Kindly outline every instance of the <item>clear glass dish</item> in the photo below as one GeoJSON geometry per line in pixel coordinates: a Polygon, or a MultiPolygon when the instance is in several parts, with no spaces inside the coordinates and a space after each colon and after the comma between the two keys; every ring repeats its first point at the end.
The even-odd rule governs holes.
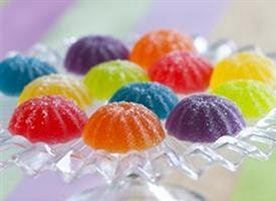
{"type": "MultiPolygon", "coordinates": [[[[22,137],[18,136],[11,136],[9,132],[5,129],[13,110],[16,106],[17,98],[0,95],[0,122],[2,123],[0,127],[0,149],[1,153],[0,162],[0,171],[13,165],[16,165],[29,175],[37,176],[47,170],[55,171],[61,175],[65,182],[73,182],[79,178],[89,174],[97,174],[102,176],[106,182],[104,185],[80,193],[67,199],[71,201],[102,200],[108,201],[123,200],[156,200],[164,201],[187,200],[204,200],[203,197],[176,184],[169,184],[163,181],[167,177],[173,172],[179,172],[195,180],[199,178],[206,170],[214,165],[219,165],[231,171],[235,171],[242,163],[245,158],[249,157],[261,160],[267,160],[272,152],[276,142],[276,108],[271,111],[264,118],[241,131],[237,137],[233,137],[225,136],[210,144],[191,143],[180,141],[169,136],[158,146],[142,152],[130,152],[126,154],[111,154],[103,151],[93,150],[85,145],[80,138],[64,144],[50,145],[42,143],[32,144],[22,137]]],[[[209,44],[203,37],[195,36],[194,43],[200,53],[206,56],[214,62],[236,51],[251,50],[256,48],[253,46],[248,46],[237,49],[236,44],[229,40],[222,40],[209,44]]],[[[66,48],[76,39],[72,38],[66,40],[61,44],[61,48],[51,49],[42,45],[37,45],[30,50],[29,54],[36,56],[58,67],[59,71],[66,73],[62,66],[63,58],[66,48]]],[[[274,56],[273,52],[268,55],[274,56]]]]}

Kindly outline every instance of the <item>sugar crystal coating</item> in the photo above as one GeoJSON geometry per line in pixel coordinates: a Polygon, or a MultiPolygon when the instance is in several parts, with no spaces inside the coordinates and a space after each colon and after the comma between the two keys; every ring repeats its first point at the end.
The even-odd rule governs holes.
{"type": "Polygon", "coordinates": [[[113,94],[115,92],[120,88],[125,85],[129,83],[143,81],[147,81],[148,79],[147,73],[141,68],[137,65],[131,62],[127,61],[119,60],[107,62],[98,65],[94,67],[87,73],[83,79],[84,83],[87,87],[92,95],[97,99],[103,100],[110,98],[113,94]]]}
{"type": "Polygon", "coordinates": [[[34,97],[49,95],[61,95],[73,101],[82,108],[89,106],[92,102],[92,97],[89,92],[85,85],[82,82],[82,81],[68,75],[64,75],[57,74],[53,75],[43,76],[33,81],[26,86],[20,96],[18,102],[20,104],[34,97]]]}
{"type": "Polygon", "coordinates": [[[238,53],[224,59],[216,64],[214,70],[211,80],[210,85],[211,88],[215,88],[222,83],[233,80],[242,79],[248,79],[261,81],[261,82],[274,88],[276,88],[276,66],[274,62],[270,59],[264,55],[260,53],[250,52],[241,52],[243,53],[238,53]]]}
{"type": "Polygon", "coordinates": [[[160,30],[155,30],[145,34],[136,42],[130,54],[130,58],[133,62],[137,63],[144,68],[147,69],[155,63],[155,62],[166,54],[170,52],[179,50],[180,51],[194,51],[193,43],[191,38],[176,31],[172,29],[162,29],[160,30]]]}
{"type": "Polygon", "coordinates": [[[63,143],[72,140],[72,139],[80,137],[82,129],[87,120],[87,115],[72,102],[68,100],[61,96],[44,96],[28,100],[16,108],[10,121],[8,129],[14,135],[19,135],[23,136],[33,143],[38,142],[44,142],[50,144],[63,143]]]}
{"type": "Polygon", "coordinates": [[[0,62],[0,91],[6,95],[11,96],[16,96],[20,94],[23,89],[28,83],[37,78],[44,75],[52,74],[57,72],[54,67],[50,66],[48,63],[41,61],[37,58],[24,56],[20,55],[15,56],[11,57],[5,59],[0,62]]]}
{"type": "Polygon", "coordinates": [[[211,91],[217,95],[223,96],[233,101],[241,110],[244,116],[249,119],[253,119],[260,118],[267,114],[271,110],[276,107],[276,95],[271,88],[259,81],[253,80],[236,80],[232,81],[223,83],[211,91]]]}
{"type": "Polygon", "coordinates": [[[90,68],[100,63],[112,60],[119,59],[128,59],[129,52],[125,45],[121,41],[110,36],[93,35],[91,36],[87,36],[80,39],[71,46],[68,51],[66,55],[65,62],[65,68],[69,71],[78,74],[84,74],[90,70],[90,68]]]}
{"type": "Polygon", "coordinates": [[[151,80],[161,83],[171,88],[178,93],[189,93],[193,92],[204,91],[209,85],[210,80],[212,72],[212,66],[209,62],[198,55],[190,53],[177,51],[168,54],[163,57],[154,64],[149,70],[149,75],[151,80]]]}
{"type": "Polygon", "coordinates": [[[172,111],[169,116],[166,122],[166,128],[169,134],[181,140],[189,141],[194,142],[213,142],[222,136],[227,135],[234,136],[240,132],[245,126],[245,122],[238,108],[233,103],[226,99],[217,96],[202,94],[195,95],[189,96],[181,101],[177,105],[172,111]]]}
{"type": "Polygon", "coordinates": [[[122,102],[120,101],[132,102],[144,105],[146,107],[154,112],[158,117],[162,119],[166,118],[175,105],[177,104],[178,100],[177,96],[175,95],[173,91],[163,85],[156,83],[132,83],[127,85],[126,85],[121,88],[113,95],[109,101],[110,102],[122,102]]]}
{"type": "Polygon", "coordinates": [[[95,149],[100,149],[105,150],[109,152],[120,153],[124,153],[133,150],[142,150],[150,148],[159,144],[163,140],[165,136],[164,131],[160,122],[155,114],[142,105],[131,103],[121,102],[119,103],[112,103],[104,106],[98,109],[90,118],[84,128],[82,137],[85,143],[95,149]]]}

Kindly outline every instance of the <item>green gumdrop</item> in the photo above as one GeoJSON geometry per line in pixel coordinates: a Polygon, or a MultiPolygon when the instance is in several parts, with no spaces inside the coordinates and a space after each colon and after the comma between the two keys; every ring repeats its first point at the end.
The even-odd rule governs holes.
{"type": "Polygon", "coordinates": [[[238,105],[246,119],[257,119],[262,117],[268,113],[272,109],[276,106],[276,96],[274,92],[269,87],[262,83],[258,81],[248,80],[235,80],[237,81],[232,81],[224,83],[220,85],[216,88],[212,90],[212,94],[213,93],[217,95],[223,96],[231,100],[238,105]]]}
{"type": "Polygon", "coordinates": [[[91,68],[91,70],[84,76],[83,81],[88,88],[92,96],[97,99],[102,100],[110,98],[118,89],[127,84],[133,82],[139,82],[148,81],[148,77],[146,72],[140,67],[132,62],[120,60],[115,60],[113,61],[105,62],[91,68]]]}

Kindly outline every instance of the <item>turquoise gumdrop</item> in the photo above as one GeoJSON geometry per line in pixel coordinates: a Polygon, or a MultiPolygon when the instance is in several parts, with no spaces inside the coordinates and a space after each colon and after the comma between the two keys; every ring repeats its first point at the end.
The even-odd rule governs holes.
{"type": "Polygon", "coordinates": [[[45,62],[41,61],[37,58],[24,56],[20,55],[15,56],[11,57],[5,59],[0,62],[0,91],[4,94],[8,96],[18,96],[21,92],[25,86],[33,80],[41,76],[50,74],[57,73],[56,69],[45,62]]]}
{"type": "Polygon", "coordinates": [[[157,83],[147,83],[143,82],[145,83],[133,83],[126,85],[121,88],[113,95],[109,101],[110,102],[118,102],[122,101],[138,103],[143,105],[154,112],[160,119],[165,119],[173,108],[178,103],[178,99],[174,92],[172,90],[165,86],[157,83]]]}

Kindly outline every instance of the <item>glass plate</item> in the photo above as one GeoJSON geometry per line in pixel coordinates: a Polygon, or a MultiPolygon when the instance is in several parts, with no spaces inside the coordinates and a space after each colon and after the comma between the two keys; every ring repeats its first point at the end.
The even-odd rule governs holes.
{"type": "MultiPolygon", "coordinates": [[[[151,149],[140,152],[130,152],[126,154],[112,154],[102,151],[92,149],[84,144],[81,139],[74,140],[64,144],[50,145],[42,143],[32,144],[22,137],[18,136],[11,136],[9,132],[5,129],[13,110],[16,106],[17,98],[0,95],[0,122],[3,124],[0,127],[0,149],[1,153],[0,162],[0,171],[12,165],[18,166],[26,173],[30,175],[37,176],[47,170],[55,171],[61,175],[66,182],[72,182],[79,178],[89,174],[99,174],[105,179],[106,185],[91,189],[67,199],[71,201],[93,200],[96,198],[103,200],[164,200],[168,201],[177,200],[205,200],[201,196],[196,193],[171,184],[162,183],[162,178],[169,176],[171,172],[179,172],[193,179],[198,179],[209,168],[214,165],[219,165],[231,171],[235,171],[242,163],[245,158],[249,157],[261,160],[267,160],[272,152],[276,142],[276,108],[259,121],[241,131],[236,137],[224,136],[213,143],[208,144],[192,143],[180,141],[167,135],[166,139],[158,146],[151,149]]],[[[235,43],[230,40],[220,40],[210,44],[206,39],[200,36],[194,36],[194,43],[199,53],[207,57],[214,62],[232,54],[233,52],[246,50],[253,51],[257,50],[256,46],[249,45],[238,49],[235,43]]],[[[35,56],[52,64],[57,67],[60,72],[67,73],[62,67],[62,63],[65,52],[69,45],[77,39],[71,38],[63,41],[59,48],[53,49],[40,44],[35,46],[29,51],[29,55],[35,56]]],[[[269,57],[275,57],[275,53],[268,53],[269,57]]],[[[94,108],[105,103],[99,102],[94,108]]],[[[10,52],[8,56],[15,54],[15,52],[10,52]]]]}

